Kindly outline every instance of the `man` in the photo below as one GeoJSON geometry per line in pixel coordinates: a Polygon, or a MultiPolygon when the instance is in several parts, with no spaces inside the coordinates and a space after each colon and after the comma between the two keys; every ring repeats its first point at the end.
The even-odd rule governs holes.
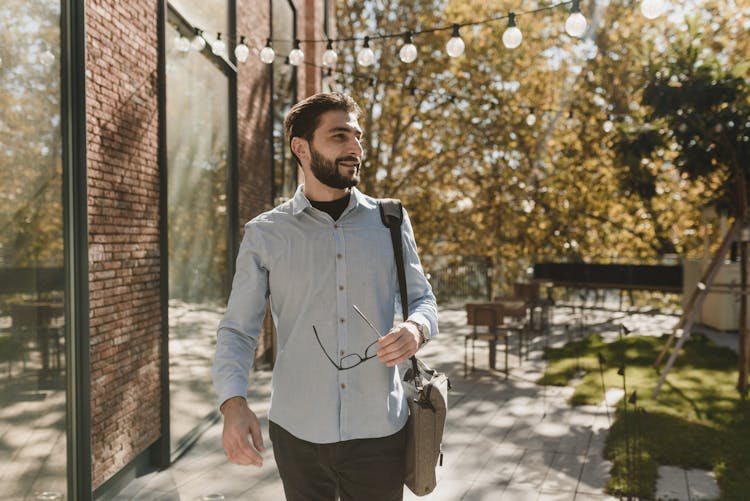
{"type": "Polygon", "coordinates": [[[408,319],[392,328],[399,291],[390,234],[382,222],[376,201],[357,190],[363,150],[361,144],[360,109],[350,97],[339,93],[319,93],[296,104],[286,117],[285,128],[292,153],[304,172],[304,181],[292,199],[247,223],[226,313],[219,326],[213,376],[224,420],[222,444],[229,460],[236,464],[261,466],[264,447],[258,420],[246,402],[248,378],[268,297],[278,336],[278,351],[273,372],[269,432],[287,500],[301,500],[401,500],[403,495],[405,430],[408,409],[397,365],[410,357],[437,332],[437,310],[434,296],[421,268],[410,222],[405,213],[402,228],[409,308],[408,319]]]}

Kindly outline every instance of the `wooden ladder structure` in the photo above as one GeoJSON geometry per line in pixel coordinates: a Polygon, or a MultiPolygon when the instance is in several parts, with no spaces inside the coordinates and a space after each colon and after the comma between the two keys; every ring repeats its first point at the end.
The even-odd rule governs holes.
{"type": "Polygon", "coordinates": [[[651,397],[656,399],[662,386],[682,347],[689,337],[697,314],[705,299],[731,244],[739,238],[739,234],[742,223],[741,218],[736,218],[713,257],[709,266],[693,291],[680,319],[670,335],[654,363],[653,367],[658,370],[662,360],[675,338],[679,335],[679,338],[663,370],[651,397]]]}

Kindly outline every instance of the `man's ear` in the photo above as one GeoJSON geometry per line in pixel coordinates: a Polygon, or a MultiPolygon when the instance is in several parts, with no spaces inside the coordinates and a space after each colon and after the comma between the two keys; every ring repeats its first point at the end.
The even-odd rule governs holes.
{"type": "Polygon", "coordinates": [[[303,138],[297,136],[292,138],[291,143],[291,150],[300,160],[304,159],[308,159],[310,154],[309,145],[308,141],[303,138]]]}

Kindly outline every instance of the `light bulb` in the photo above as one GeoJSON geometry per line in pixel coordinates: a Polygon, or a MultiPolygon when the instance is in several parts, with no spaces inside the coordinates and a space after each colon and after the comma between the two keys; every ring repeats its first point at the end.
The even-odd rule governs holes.
{"type": "Polygon", "coordinates": [[[331,68],[335,67],[337,60],[337,53],[333,49],[331,40],[328,40],[327,45],[326,51],[322,54],[322,63],[324,67],[331,68]]]}
{"type": "Polygon", "coordinates": [[[177,33],[179,34],[174,38],[174,46],[177,51],[182,52],[187,52],[190,48],[190,43],[181,33],[177,33]]]}
{"type": "Polygon", "coordinates": [[[260,52],[260,58],[263,63],[268,64],[273,64],[275,57],[275,53],[271,45],[271,39],[269,38],[266,45],[260,52]]]}
{"type": "Polygon", "coordinates": [[[212,47],[212,52],[216,55],[222,57],[225,55],[226,47],[225,41],[221,40],[221,33],[217,33],[217,39],[213,42],[212,47]]]}
{"type": "Polygon", "coordinates": [[[412,36],[411,32],[407,32],[405,39],[405,44],[401,48],[399,52],[399,57],[402,62],[406,63],[410,63],[415,61],[417,57],[418,53],[416,46],[412,42],[412,36]]]}
{"type": "Polygon", "coordinates": [[[304,59],[304,54],[299,45],[300,43],[299,39],[296,39],[294,43],[294,48],[289,54],[289,63],[294,66],[298,66],[303,63],[304,59]]]}
{"type": "Polygon", "coordinates": [[[192,39],[190,44],[193,50],[197,52],[201,52],[206,46],[206,42],[202,35],[202,30],[196,28],[195,35],[192,39]]]}
{"type": "Polygon", "coordinates": [[[654,19],[658,17],[663,14],[666,6],[664,0],[643,0],[641,4],[641,11],[644,16],[649,19],[654,19]]]}
{"type": "Polygon", "coordinates": [[[370,49],[369,44],[369,37],[366,36],[364,39],[364,44],[362,50],[358,53],[357,60],[358,64],[366,67],[372,65],[374,61],[374,52],[370,49]]]}
{"type": "Polygon", "coordinates": [[[322,58],[322,62],[323,66],[331,68],[335,66],[337,61],[337,53],[333,50],[326,50],[323,54],[322,58]]]}
{"type": "Polygon", "coordinates": [[[502,39],[503,43],[507,48],[512,49],[517,47],[522,43],[523,36],[519,28],[516,27],[515,18],[515,14],[511,12],[508,17],[509,17],[508,25],[507,29],[503,32],[502,39]]]}
{"type": "Polygon", "coordinates": [[[570,16],[566,19],[565,28],[566,32],[571,36],[580,38],[585,32],[587,25],[586,19],[580,11],[579,0],[573,0],[570,16]]]}
{"type": "Polygon", "coordinates": [[[459,31],[459,25],[454,23],[452,36],[449,40],[446,45],[446,50],[447,54],[451,57],[457,57],[461,56],[464,52],[465,48],[465,44],[460,36],[459,31]]]}
{"type": "Polygon", "coordinates": [[[53,53],[48,49],[47,49],[39,55],[39,62],[45,66],[49,66],[53,64],[55,60],[55,57],[53,53]]]}
{"type": "Polygon", "coordinates": [[[526,122],[528,126],[532,126],[536,123],[537,119],[535,115],[533,110],[531,110],[529,114],[526,118],[526,122]]]}
{"type": "Polygon", "coordinates": [[[245,36],[241,36],[240,44],[235,47],[234,52],[236,58],[238,62],[245,62],[249,55],[249,49],[245,42],[245,36]]]}
{"type": "Polygon", "coordinates": [[[566,21],[565,26],[566,32],[571,36],[580,38],[584,33],[587,26],[587,22],[584,16],[580,12],[576,12],[571,14],[566,21]]]}

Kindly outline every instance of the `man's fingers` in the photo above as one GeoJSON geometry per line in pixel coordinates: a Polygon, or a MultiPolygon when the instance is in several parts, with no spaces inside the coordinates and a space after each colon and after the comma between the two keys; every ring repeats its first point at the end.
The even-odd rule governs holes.
{"type": "Polygon", "coordinates": [[[261,430],[259,424],[256,419],[250,426],[250,433],[254,447],[261,452],[265,450],[261,430]]]}
{"type": "Polygon", "coordinates": [[[402,327],[397,330],[393,330],[388,334],[379,340],[380,346],[378,352],[378,358],[389,367],[394,366],[404,361],[414,354],[418,345],[414,338],[413,334],[408,329],[402,327]]]}
{"type": "Polygon", "coordinates": [[[226,455],[230,461],[236,464],[261,466],[263,461],[261,456],[251,447],[246,435],[230,438],[229,442],[225,448],[226,455]]]}

